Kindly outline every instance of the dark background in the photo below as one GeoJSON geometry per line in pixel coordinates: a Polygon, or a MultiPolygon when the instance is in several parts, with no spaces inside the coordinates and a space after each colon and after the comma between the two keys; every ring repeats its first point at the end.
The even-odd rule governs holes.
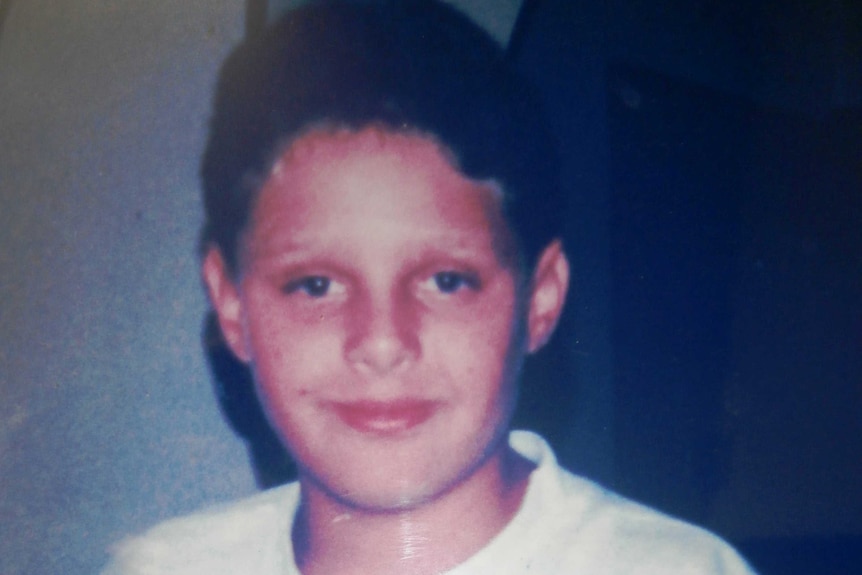
{"type": "Polygon", "coordinates": [[[862,477],[862,86],[862,5],[857,2],[572,2],[528,1],[509,47],[514,58],[544,91],[548,113],[557,129],[566,161],[564,179],[571,196],[568,241],[575,265],[575,289],[566,324],[552,352],[564,356],[575,381],[545,383],[533,404],[554,406],[536,415],[572,467],[603,480],[625,494],[714,529],[733,541],[765,573],[853,573],[862,570],[860,481],[862,477]],[[586,410],[596,410],[607,427],[592,425],[593,449],[566,422],[586,410]]]}

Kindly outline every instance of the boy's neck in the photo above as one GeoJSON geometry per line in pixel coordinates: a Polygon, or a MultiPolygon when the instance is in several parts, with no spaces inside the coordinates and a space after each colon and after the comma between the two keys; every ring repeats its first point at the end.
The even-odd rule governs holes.
{"type": "Polygon", "coordinates": [[[414,509],[390,513],[370,512],[344,506],[306,480],[302,485],[302,504],[292,533],[297,564],[304,575],[345,575],[374,573],[378,575],[426,575],[442,573],[462,563],[481,549],[508,524],[520,508],[533,464],[515,452],[504,441],[500,449],[471,476],[437,499],[414,509]]]}

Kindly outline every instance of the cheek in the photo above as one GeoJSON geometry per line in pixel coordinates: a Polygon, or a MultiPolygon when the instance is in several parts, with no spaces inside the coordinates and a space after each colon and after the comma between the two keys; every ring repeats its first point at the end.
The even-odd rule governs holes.
{"type": "Polygon", "coordinates": [[[447,370],[465,391],[475,395],[492,394],[501,387],[506,380],[512,357],[513,329],[514,316],[505,304],[495,307],[488,313],[477,313],[459,317],[457,321],[440,322],[434,329],[426,330],[433,335],[426,338],[425,347],[430,359],[447,370]]]}
{"type": "Polygon", "coordinates": [[[251,359],[261,387],[268,390],[303,388],[326,377],[336,363],[335,358],[341,343],[340,331],[336,321],[331,319],[308,321],[295,319],[292,315],[279,310],[277,305],[263,302],[249,316],[247,327],[247,336],[251,352],[251,359]]]}
{"type": "Polygon", "coordinates": [[[249,333],[253,347],[252,366],[256,388],[269,421],[290,450],[296,453],[296,446],[302,444],[296,437],[301,437],[302,431],[315,426],[315,401],[326,387],[332,387],[339,379],[334,367],[339,364],[331,358],[337,345],[331,332],[318,327],[286,322],[270,309],[269,313],[252,325],[249,333]]]}

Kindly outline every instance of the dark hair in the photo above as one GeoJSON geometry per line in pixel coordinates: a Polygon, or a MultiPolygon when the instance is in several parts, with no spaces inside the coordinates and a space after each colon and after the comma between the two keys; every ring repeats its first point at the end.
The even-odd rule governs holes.
{"type": "Polygon", "coordinates": [[[231,270],[236,273],[238,242],[253,208],[255,197],[277,158],[293,140],[319,125],[356,130],[378,124],[388,130],[427,133],[451,151],[459,171],[474,179],[494,179],[502,187],[504,217],[516,237],[522,263],[531,269],[539,252],[560,233],[562,202],[558,187],[557,151],[539,113],[537,98],[509,64],[501,48],[483,31],[449,5],[429,0],[396,0],[372,2],[325,2],[294,10],[257,37],[246,41],[230,54],[221,71],[202,170],[206,219],[202,238],[204,245],[217,244],[231,270]]]}

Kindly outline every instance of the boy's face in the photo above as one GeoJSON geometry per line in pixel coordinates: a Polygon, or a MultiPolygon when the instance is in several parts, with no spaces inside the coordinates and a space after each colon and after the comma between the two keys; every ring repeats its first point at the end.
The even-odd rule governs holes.
{"type": "Polygon", "coordinates": [[[503,259],[505,233],[494,187],[462,177],[432,140],[418,135],[398,134],[371,128],[358,132],[314,132],[299,139],[277,163],[261,191],[242,245],[239,278],[231,280],[216,249],[205,259],[204,272],[226,339],[236,354],[252,366],[267,414],[300,466],[302,477],[338,500],[367,509],[390,509],[414,506],[431,500],[471,477],[497,455],[515,401],[517,372],[524,353],[541,345],[553,329],[565,292],[565,259],[557,246],[544,264],[556,271],[549,287],[534,279],[534,288],[523,297],[512,265],[503,259]]]}

